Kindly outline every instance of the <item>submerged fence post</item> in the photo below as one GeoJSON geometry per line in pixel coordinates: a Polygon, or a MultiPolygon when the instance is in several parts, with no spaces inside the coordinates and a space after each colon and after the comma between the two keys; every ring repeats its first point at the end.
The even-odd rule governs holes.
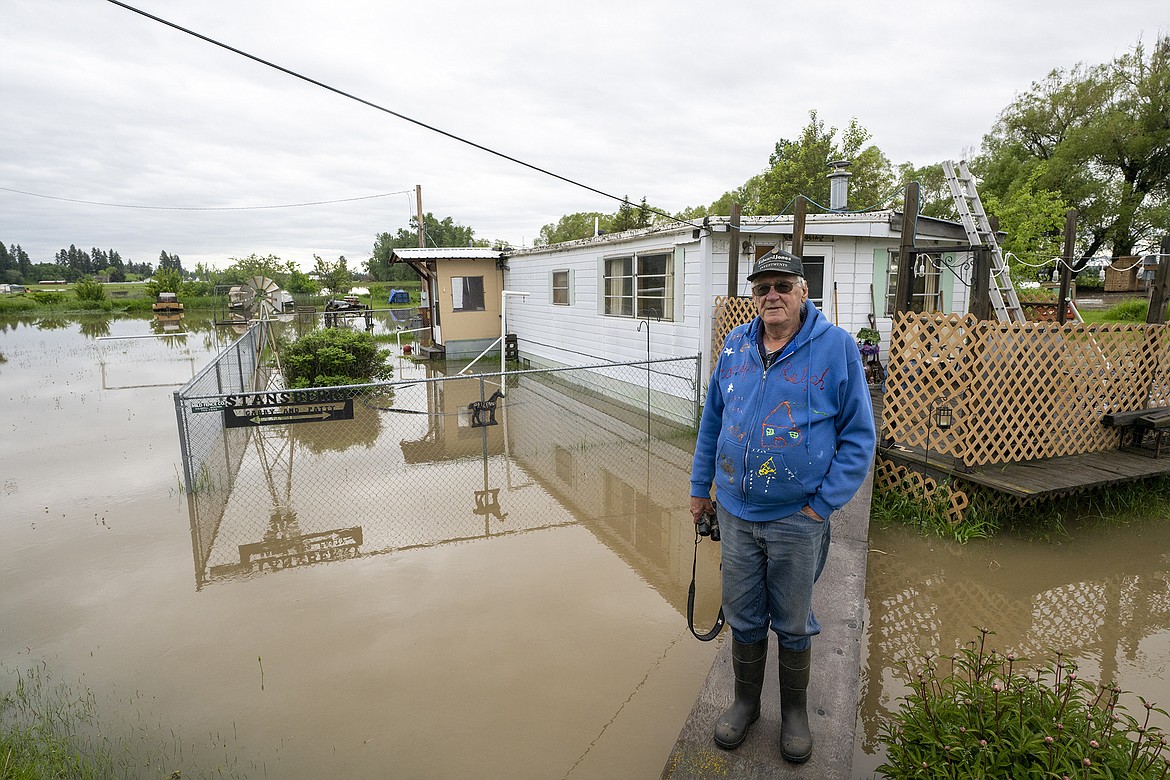
{"type": "Polygon", "coordinates": [[[191,465],[186,424],[186,417],[184,413],[182,399],[179,391],[175,391],[173,395],[179,434],[179,441],[184,473],[185,489],[188,494],[192,493],[194,483],[191,465]]]}
{"type": "Polygon", "coordinates": [[[698,429],[700,422],[700,398],[702,390],[701,378],[702,368],[702,353],[700,352],[695,358],[694,387],[692,422],[695,429],[698,429]]]}

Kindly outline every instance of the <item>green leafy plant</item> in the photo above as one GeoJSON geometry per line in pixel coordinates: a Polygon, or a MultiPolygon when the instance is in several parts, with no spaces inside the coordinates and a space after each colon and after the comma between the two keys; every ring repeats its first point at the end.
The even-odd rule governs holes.
{"type": "Polygon", "coordinates": [[[1030,669],[1013,653],[1002,654],[987,648],[988,629],[980,629],[980,636],[948,658],[927,655],[920,671],[907,670],[911,693],[905,697],[899,711],[881,725],[881,738],[887,749],[886,761],[876,771],[887,778],[1001,778],[1013,780],[1032,778],[1167,778],[1170,774],[1164,731],[1151,722],[1155,712],[1165,718],[1166,712],[1138,697],[1146,713],[1140,721],[1119,704],[1121,689],[1111,685],[1095,685],[1079,678],[1076,667],[1059,653],[1043,667],[1030,669]]]}
{"type": "Polygon", "coordinates": [[[880,333],[876,329],[864,327],[856,333],[856,339],[859,343],[871,345],[876,345],[880,343],[881,339],[880,333]]]}
{"type": "Polygon", "coordinates": [[[307,334],[281,349],[281,361],[289,388],[299,388],[359,384],[390,378],[393,368],[384,362],[390,350],[381,350],[369,334],[343,328],[328,328],[307,334]]]}
{"type": "Polygon", "coordinates": [[[104,286],[91,277],[83,277],[74,284],[73,290],[78,300],[83,301],[92,301],[97,302],[106,300],[106,292],[104,286]]]}
{"type": "Polygon", "coordinates": [[[146,293],[153,299],[161,292],[171,292],[177,294],[181,292],[183,281],[183,275],[179,270],[172,268],[159,268],[145,286],[146,293]]]}

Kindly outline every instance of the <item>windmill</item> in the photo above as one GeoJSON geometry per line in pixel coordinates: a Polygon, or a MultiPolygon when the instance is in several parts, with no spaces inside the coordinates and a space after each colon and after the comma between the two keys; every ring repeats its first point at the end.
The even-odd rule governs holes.
{"type": "Polygon", "coordinates": [[[240,303],[250,311],[256,311],[259,319],[268,319],[274,313],[280,313],[283,309],[282,290],[274,279],[264,276],[253,276],[246,281],[240,291],[240,303]]]}
{"type": "Polygon", "coordinates": [[[267,341],[271,348],[277,371],[265,380],[259,371],[256,376],[257,389],[261,389],[261,384],[265,385],[267,390],[283,383],[283,370],[280,362],[279,343],[272,329],[272,315],[283,310],[283,292],[276,281],[263,275],[250,277],[241,287],[233,300],[261,321],[262,335],[257,347],[257,363],[267,341]]]}

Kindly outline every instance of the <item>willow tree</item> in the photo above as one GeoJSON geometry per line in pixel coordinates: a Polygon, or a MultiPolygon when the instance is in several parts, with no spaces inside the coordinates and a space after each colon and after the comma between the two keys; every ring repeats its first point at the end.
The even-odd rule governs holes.
{"type": "Polygon", "coordinates": [[[1133,255],[1135,248],[1151,245],[1170,225],[1170,38],[1162,34],[1149,50],[1139,41],[1131,50],[1107,63],[1055,69],[1006,106],[984,141],[984,152],[975,162],[975,170],[983,177],[982,187],[1008,218],[1004,228],[1011,232],[1011,214],[1028,215],[1032,201],[1050,208],[1055,201],[1078,209],[1079,252],[1087,259],[1106,249],[1116,256],[1133,255]]]}

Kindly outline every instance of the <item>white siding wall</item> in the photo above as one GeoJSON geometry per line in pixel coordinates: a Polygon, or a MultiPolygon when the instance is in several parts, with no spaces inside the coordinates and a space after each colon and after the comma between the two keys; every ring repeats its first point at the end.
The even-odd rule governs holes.
{"type": "MultiPolygon", "coordinates": [[[[701,239],[692,239],[689,232],[663,232],[622,241],[601,241],[539,251],[510,258],[506,289],[530,292],[529,297],[508,299],[508,330],[518,336],[521,355],[543,365],[582,365],[600,361],[627,362],[647,359],[646,332],[637,330],[640,320],[630,317],[612,317],[601,314],[601,258],[625,253],[672,248],[675,253],[675,321],[650,322],[650,358],[684,357],[703,353],[703,377],[709,376],[711,355],[719,346],[710,344],[715,296],[727,295],[728,235],[724,233],[705,234],[701,239]],[[551,304],[551,272],[566,269],[572,272],[572,305],[564,306],[551,304]]],[[[886,235],[837,235],[806,244],[809,253],[826,255],[825,314],[853,336],[868,323],[873,310],[884,345],[888,345],[891,319],[885,316],[885,250],[897,247],[897,238],[886,235]],[[833,281],[837,283],[835,312],[833,300],[833,281]]],[[[968,299],[968,281],[949,280],[951,311],[965,311],[968,299]]],[[[749,234],[755,245],[789,245],[788,237],[759,231],[749,234]]],[[[751,260],[740,258],[737,294],[747,295],[751,260]]]]}
{"type": "Polygon", "coordinates": [[[607,255],[663,249],[674,253],[674,321],[650,321],[650,358],[693,356],[701,351],[699,300],[701,296],[700,241],[691,240],[690,234],[655,234],[627,242],[603,242],[510,257],[506,283],[509,290],[530,292],[527,298],[511,298],[508,305],[508,330],[518,336],[520,354],[536,362],[566,365],[578,365],[604,361],[623,362],[647,359],[646,325],[639,331],[640,318],[602,315],[601,261],[607,255]],[[571,305],[554,305],[551,300],[551,277],[554,270],[571,270],[572,283],[571,305]]]}

